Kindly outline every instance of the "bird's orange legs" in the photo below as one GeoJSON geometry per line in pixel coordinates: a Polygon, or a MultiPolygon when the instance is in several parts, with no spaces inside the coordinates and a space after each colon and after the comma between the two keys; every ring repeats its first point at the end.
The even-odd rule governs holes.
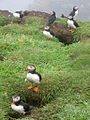
{"type": "Polygon", "coordinates": [[[29,89],[33,88],[33,83],[30,84],[32,85],[27,88],[29,89]]]}
{"type": "Polygon", "coordinates": [[[34,88],[35,89],[33,90],[37,92],[39,88],[39,84],[38,86],[34,88]]]}
{"type": "Polygon", "coordinates": [[[51,39],[51,37],[48,37],[48,39],[51,39]]]}
{"type": "Polygon", "coordinates": [[[76,32],[72,29],[68,30],[68,31],[72,32],[76,32]]]}

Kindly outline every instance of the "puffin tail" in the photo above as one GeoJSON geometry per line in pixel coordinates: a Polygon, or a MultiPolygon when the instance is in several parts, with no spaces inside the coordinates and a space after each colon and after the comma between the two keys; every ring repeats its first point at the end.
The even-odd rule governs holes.
{"type": "Polygon", "coordinates": [[[35,108],[34,106],[29,106],[29,110],[31,110],[35,108]]]}

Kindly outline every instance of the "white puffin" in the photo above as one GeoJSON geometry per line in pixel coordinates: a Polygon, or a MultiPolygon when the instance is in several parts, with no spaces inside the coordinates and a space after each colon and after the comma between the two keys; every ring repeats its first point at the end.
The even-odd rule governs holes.
{"type": "Polygon", "coordinates": [[[47,38],[48,36],[48,39],[50,39],[54,37],[55,37],[55,33],[52,31],[50,31],[50,27],[48,26],[46,26],[43,30],[43,36],[44,34],[47,38]]]}
{"type": "Polygon", "coordinates": [[[42,78],[40,74],[37,72],[36,73],[36,69],[35,65],[32,65],[32,64],[28,66],[25,70],[25,71],[29,71],[27,74],[27,78],[25,79],[25,83],[28,79],[31,83],[31,84],[32,85],[27,88],[29,89],[33,88],[33,84],[33,83],[37,83],[38,84],[37,87],[34,88],[35,89],[33,90],[37,92],[39,88],[39,84],[40,84],[42,78]]]}
{"type": "Polygon", "coordinates": [[[24,115],[30,111],[31,110],[35,108],[36,107],[30,106],[26,103],[24,103],[24,102],[20,100],[20,96],[15,95],[13,96],[12,97],[13,101],[11,105],[11,108],[15,111],[19,113],[24,115]]]}
{"type": "MultiPolygon", "coordinates": [[[[80,26],[78,24],[73,18],[74,17],[69,16],[67,21],[68,27],[70,27],[74,29],[75,29],[80,26]]],[[[74,32],[75,31],[71,29],[71,30],[68,31],[74,32]]]]}
{"type": "Polygon", "coordinates": [[[21,11],[15,11],[17,12],[13,13],[13,16],[17,18],[23,18],[24,13],[21,11]]]}

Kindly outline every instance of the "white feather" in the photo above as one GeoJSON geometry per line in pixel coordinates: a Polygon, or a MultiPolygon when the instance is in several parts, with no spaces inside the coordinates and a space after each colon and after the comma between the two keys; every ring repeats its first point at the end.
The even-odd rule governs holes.
{"type": "Polygon", "coordinates": [[[74,28],[75,30],[76,26],[74,24],[73,20],[68,20],[67,23],[68,23],[68,27],[74,28]]]}
{"type": "Polygon", "coordinates": [[[37,74],[28,73],[27,75],[27,79],[31,82],[40,84],[39,77],[37,74]]]}
{"type": "Polygon", "coordinates": [[[53,38],[53,35],[49,34],[51,33],[47,31],[43,31],[43,34],[48,37],[53,38]]]}
{"type": "Polygon", "coordinates": [[[20,14],[18,13],[13,13],[13,16],[19,18],[20,18],[20,14]]]}
{"type": "Polygon", "coordinates": [[[78,14],[78,9],[75,13],[75,17],[74,15],[75,18],[78,14]]]}
{"type": "Polygon", "coordinates": [[[23,106],[19,105],[19,106],[14,105],[16,104],[11,104],[11,108],[15,111],[19,113],[25,114],[27,112],[24,112],[24,110],[23,106]]]}

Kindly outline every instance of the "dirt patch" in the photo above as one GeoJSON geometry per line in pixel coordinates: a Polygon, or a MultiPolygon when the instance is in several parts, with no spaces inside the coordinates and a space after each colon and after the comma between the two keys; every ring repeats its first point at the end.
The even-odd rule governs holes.
{"type": "Polygon", "coordinates": [[[0,15],[1,13],[4,17],[8,18],[12,18],[13,16],[13,14],[7,10],[0,10],[0,15]]]}
{"type": "Polygon", "coordinates": [[[90,35],[84,37],[79,41],[82,42],[86,42],[90,41],[90,35]]]}
{"type": "Polygon", "coordinates": [[[4,61],[4,57],[0,55],[0,61],[4,61]]]}

